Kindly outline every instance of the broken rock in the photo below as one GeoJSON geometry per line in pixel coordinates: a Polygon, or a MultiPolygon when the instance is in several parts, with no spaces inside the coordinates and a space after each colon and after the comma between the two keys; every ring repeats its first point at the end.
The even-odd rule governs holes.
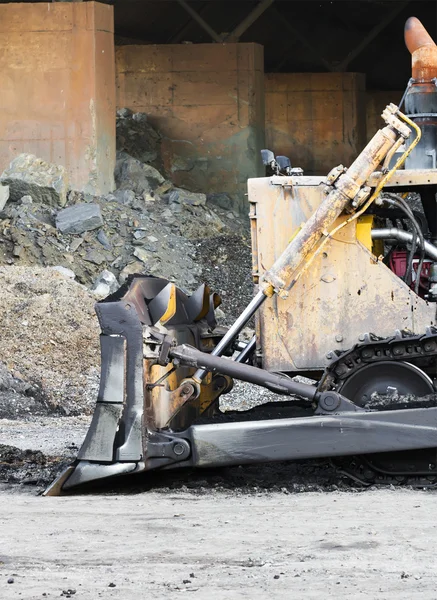
{"type": "Polygon", "coordinates": [[[161,136],[152,126],[149,122],[145,113],[133,113],[128,109],[121,109],[117,111],[116,128],[116,141],[117,149],[125,152],[144,163],[150,163],[159,168],[161,167],[161,151],[160,147],[161,141],[161,136]]]}
{"type": "Polygon", "coordinates": [[[137,258],[144,263],[147,263],[150,259],[150,257],[147,251],[140,247],[136,248],[133,254],[137,258]]]}
{"type": "Polygon", "coordinates": [[[9,186],[5,185],[1,185],[3,186],[0,186],[0,211],[3,210],[9,198],[9,186]]]}
{"type": "Polygon", "coordinates": [[[106,261],[105,256],[93,248],[89,248],[83,258],[85,261],[98,265],[100,265],[106,261]]]}
{"type": "Polygon", "coordinates": [[[111,249],[111,245],[104,231],[102,230],[100,230],[97,236],[97,239],[102,245],[105,249],[109,250],[111,249]]]}
{"type": "Polygon", "coordinates": [[[165,181],[159,171],[150,165],[145,164],[123,152],[117,154],[115,173],[115,178],[117,185],[120,189],[132,189],[136,194],[141,195],[145,192],[149,193],[153,191],[165,181]]]}
{"type": "Polygon", "coordinates": [[[103,299],[116,291],[120,287],[115,276],[112,272],[108,270],[104,270],[96,279],[92,288],[92,292],[95,297],[99,299],[103,299]]]}
{"type": "Polygon", "coordinates": [[[169,204],[176,203],[186,204],[194,206],[206,205],[206,195],[202,193],[191,192],[187,190],[180,188],[174,188],[168,195],[168,200],[169,204]]]}
{"type": "Polygon", "coordinates": [[[52,267],[48,267],[52,270],[56,271],[65,277],[74,280],[75,278],[75,274],[72,270],[62,266],[56,266],[52,267]]]}
{"type": "Polygon", "coordinates": [[[207,195],[207,202],[218,206],[223,209],[228,210],[232,209],[234,205],[232,198],[226,193],[213,193],[207,195]]]}
{"type": "Polygon", "coordinates": [[[95,229],[103,225],[103,219],[101,214],[100,205],[93,203],[85,203],[83,204],[76,204],[58,212],[56,219],[56,227],[63,233],[78,234],[95,229]]]}
{"type": "Polygon", "coordinates": [[[116,201],[122,204],[127,205],[131,205],[132,203],[135,199],[135,194],[132,190],[128,189],[120,189],[115,191],[113,195],[114,195],[116,201]]]}
{"type": "Polygon", "coordinates": [[[119,279],[120,284],[124,283],[129,275],[140,274],[144,274],[144,264],[138,260],[129,264],[120,272],[119,279]]]}
{"type": "Polygon", "coordinates": [[[9,185],[10,191],[10,199],[13,201],[19,201],[24,195],[30,195],[36,203],[44,204],[52,206],[65,206],[67,197],[68,183],[68,179],[66,171],[64,167],[46,162],[31,154],[21,154],[11,162],[9,168],[2,173],[0,180],[3,184],[9,185]]]}

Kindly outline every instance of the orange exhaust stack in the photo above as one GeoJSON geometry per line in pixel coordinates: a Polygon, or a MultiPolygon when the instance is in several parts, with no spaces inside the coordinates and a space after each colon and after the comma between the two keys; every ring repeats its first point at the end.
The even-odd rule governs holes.
{"type": "MultiPolygon", "coordinates": [[[[407,159],[405,165],[405,169],[437,169],[437,46],[420,21],[415,17],[410,17],[405,24],[405,43],[412,56],[412,77],[409,83],[405,97],[405,111],[422,130],[422,139],[407,159]]],[[[411,142],[407,140],[407,145],[411,142]]]]}
{"type": "Polygon", "coordinates": [[[425,82],[437,77],[437,46],[420,21],[415,17],[411,17],[406,21],[404,33],[406,46],[412,55],[412,78],[417,82],[425,82]]]}

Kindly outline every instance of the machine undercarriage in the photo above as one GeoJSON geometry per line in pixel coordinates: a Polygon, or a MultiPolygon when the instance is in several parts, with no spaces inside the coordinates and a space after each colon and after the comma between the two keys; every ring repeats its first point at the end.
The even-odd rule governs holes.
{"type": "Polygon", "coordinates": [[[101,327],[102,380],[92,424],[76,460],[45,493],[58,494],[99,479],[157,469],[218,466],[330,456],[341,472],[366,485],[377,482],[404,483],[423,486],[437,485],[437,322],[437,211],[436,207],[437,89],[437,48],[417,19],[407,21],[406,40],[413,57],[413,75],[405,94],[406,115],[392,103],[383,111],[384,124],[349,168],[337,167],[325,177],[306,177],[284,160],[266,159],[272,176],[249,181],[255,294],[252,301],[228,331],[218,328],[213,314],[221,299],[204,284],[191,297],[166,280],[140,275],[131,277],[123,288],[95,306],[101,327]],[[285,398],[271,406],[271,419],[257,419],[256,410],[229,419],[217,410],[219,397],[231,390],[234,378],[265,387],[285,398]],[[255,315],[257,333],[247,345],[239,341],[238,335],[255,315]],[[317,382],[313,385],[295,380],[295,375],[307,375],[317,382]]]}

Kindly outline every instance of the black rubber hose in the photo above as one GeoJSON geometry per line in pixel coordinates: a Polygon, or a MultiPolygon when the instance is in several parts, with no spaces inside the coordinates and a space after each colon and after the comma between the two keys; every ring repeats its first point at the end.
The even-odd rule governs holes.
{"type": "MultiPolygon", "coordinates": [[[[425,243],[424,239],[423,232],[413,213],[411,209],[403,198],[399,196],[398,200],[399,204],[403,206],[410,217],[410,219],[416,229],[420,242],[421,253],[416,275],[415,289],[415,293],[418,294],[419,290],[421,273],[425,256],[425,243]]],[[[411,267],[410,271],[412,272],[412,266],[414,255],[412,252],[411,267]]]]}
{"type": "MultiPolygon", "coordinates": [[[[398,207],[407,215],[417,233],[420,243],[421,255],[416,276],[415,289],[415,293],[418,294],[420,282],[420,277],[425,256],[425,242],[422,230],[411,209],[403,198],[397,194],[385,193],[383,197],[388,203],[398,207]]],[[[416,236],[413,236],[406,272],[404,278],[404,280],[407,284],[411,276],[413,267],[413,262],[417,244],[416,236]]]]}

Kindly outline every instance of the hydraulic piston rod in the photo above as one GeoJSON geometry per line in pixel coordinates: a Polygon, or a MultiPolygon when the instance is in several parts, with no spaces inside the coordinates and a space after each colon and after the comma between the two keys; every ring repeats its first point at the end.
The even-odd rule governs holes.
{"type": "MultiPolygon", "coordinates": [[[[346,208],[352,208],[351,212],[363,203],[370,194],[371,190],[365,184],[368,178],[384,160],[393,149],[409,137],[411,130],[397,115],[399,111],[397,106],[391,104],[386,107],[382,116],[387,125],[378,131],[348,169],[341,166],[331,171],[327,178],[326,197],[318,209],[306,222],[271,268],[263,276],[260,283],[260,290],[240,316],[231,327],[212,352],[212,356],[221,356],[267,298],[276,293],[281,297],[285,298],[305,266],[305,260],[309,254],[317,245],[324,235],[328,235],[336,220],[346,208]]],[[[199,368],[193,376],[194,381],[200,382],[205,378],[207,371],[199,368]]]]}

